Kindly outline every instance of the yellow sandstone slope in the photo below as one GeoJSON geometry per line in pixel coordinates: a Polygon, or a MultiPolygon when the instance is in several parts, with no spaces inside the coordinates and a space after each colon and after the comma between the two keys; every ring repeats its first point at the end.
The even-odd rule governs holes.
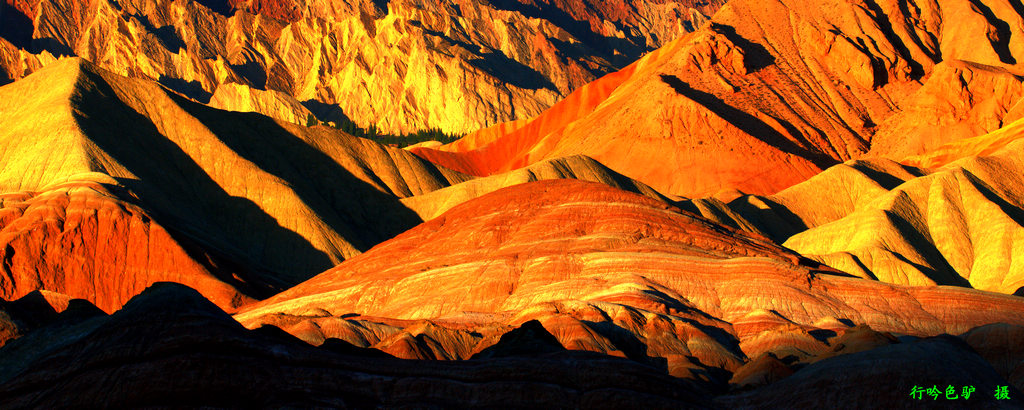
{"type": "Polygon", "coordinates": [[[805,182],[768,197],[742,195],[723,201],[712,198],[692,201],[696,203],[711,203],[734,212],[734,218],[718,218],[720,222],[749,224],[754,232],[764,233],[789,248],[847,272],[892,283],[915,285],[958,285],[1004,293],[1019,293],[1024,285],[1024,212],[1024,162],[1020,158],[1024,151],[1023,122],[1019,120],[992,133],[945,144],[924,155],[909,157],[902,163],[881,159],[848,162],[831,168],[805,182]]]}
{"type": "Polygon", "coordinates": [[[254,114],[219,111],[187,100],[153,82],[117,76],[80,59],[64,59],[0,90],[0,192],[39,192],[54,184],[79,181],[81,173],[103,174],[120,189],[122,198],[139,204],[159,223],[242,265],[265,285],[277,289],[298,282],[403,231],[421,221],[418,216],[400,203],[399,198],[425,193],[467,179],[462,175],[429,164],[404,150],[389,148],[324,127],[307,128],[254,114]]]}

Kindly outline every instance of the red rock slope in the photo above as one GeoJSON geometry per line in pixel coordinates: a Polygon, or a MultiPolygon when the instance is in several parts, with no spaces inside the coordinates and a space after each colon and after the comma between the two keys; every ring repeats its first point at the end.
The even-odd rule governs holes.
{"type": "Polygon", "coordinates": [[[262,302],[245,307],[235,318],[250,327],[272,323],[316,344],[333,337],[410,358],[468,358],[497,342],[497,336],[528,320],[538,319],[564,347],[629,357],[639,361],[664,360],[671,375],[709,381],[716,370],[736,371],[742,364],[767,352],[778,352],[781,357],[791,354],[801,360],[841,347],[841,343],[819,339],[815,333],[846,334],[850,324],[865,324],[878,331],[920,335],[961,332],[987,323],[1024,323],[1024,300],[1010,296],[953,287],[905,287],[845,276],[760,238],[708,222],[652,199],[590,182],[551,179],[502,189],[469,201],[310,280],[262,302]]]}
{"type": "Polygon", "coordinates": [[[427,159],[474,175],[487,175],[562,156],[583,153],[625,175],[645,183],[665,193],[686,196],[710,195],[724,188],[754,193],[773,193],[802,180],[835,163],[863,156],[870,148],[880,155],[911,155],[942,142],[976,135],[998,129],[1016,102],[1023,96],[1016,62],[1024,50],[1021,16],[1009,6],[993,1],[944,0],[908,10],[897,1],[813,0],[797,2],[739,0],[728,3],[712,18],[712,24],[668,44],[621,71],[598,79],[533,119],[492,127],[438,150],[418,148],[414,151],[427,159]]]}
{"type": "Polygon", "coordinates": [[[230,268],[218,267],[213,256],[205,253],[193,243],[182,243],[156,222],[142,209],[117,198],[102,184],[76,181],[47,188],[40,192],[8,193],[0,196],[0,258],[4,261],[0,268],[0,298],[14,300],[41,289],[88,300],[107,312],[114,312],[132,297],[156,282],[171,281],[188,285],[222,308],[230,311],[253,300],[235,287],[247,290],[245,284],[233,277],[230,268]]]}

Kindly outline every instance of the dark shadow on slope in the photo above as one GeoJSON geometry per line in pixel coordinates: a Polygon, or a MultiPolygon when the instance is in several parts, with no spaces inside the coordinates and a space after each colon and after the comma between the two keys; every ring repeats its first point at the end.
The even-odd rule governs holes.
{"type": "Polygon", "coordinates": [[[648,346],[632,333],[613,322],[605,321],[596,321],[582,320],[581,322],[589,328],[607,339],[620,351],[629,359],[654,366],[664,371],[668,371],[666,359],[659,357],[652,357],[648,355],[648,346]]]}
{"type": "Polygon", "coordinates": [[[784,206],[773,201],[766,197],[755,197],[764,203],[768,209],[762,209],[747,201],[750,196],[743,196],[728,203],[729,208],[735,211],[763,232],[769,235],[771,240],[778,244],[783,243],[791,237],[809,228],[800,217],[784,206]]]}
{"type": "Polygon", "coordinates": [[[715,95],[694,89],[674,75],[662,74],[659,76],[663,82],[671,87],[678,94],[699,104],[749,135],[760,140],[764,143],[785,152],[808,160],[823,170],[837,163],[834,159],[820,153],[814,152],[800,146],[776,130],[752,115],[729,105],[715,95]]]}
{"type": "Polygon", "coordinates": [[[837,336],[837,332],[833,330],[825,329],[816,329],[806,332],[817,340],[828,345],[831,338],[837,336]]]}
{"type": "MultiPolygon", "coordinates": [[[[395,357],[385,352],[375,348],[366,348],[356,346],[342,339],[334,338],[328,338],[318,347],[331,352],[346,355],[350,355],[373,358],[395,359],[395,357]]],[[[265,325],[257,330],[260,330],[270,325],[265,325]]]]}
{"type": "Polygon", "coordinates": [[[339,105],[333,104],[329,104],[316,100],[312,99],[300,103],[313,114],[316,118],[318,120],[325,123],[332,122],[336,124],[354,124],[354,122],[347,116],[339,105]]]}
{"type": "Polygon", "coordinates": [[[4,338],[11,338],[25,334],[30,331],[53,321],[57,318],[58,313],[37,289],[18,299],[10,301],[0,299],[0,348],[5,342],[4,338]],[[2,325],[4,321],[12,321],[16,329],[8,328],[2,325]]]}
{"type": "Polygon", "coordinates": [[[867,265],[863,263],[857,255],[850,253],[849,254],[852,260],[857,266],[859,268],[868,275],[869,279],[877,281],[878,279],[874,273],[867,265]]]}
{"type": "Polygon", "coordinates": [[[1009,217],[1020,226],[1024,226],[1024,211],[1016,206],[1010,203],[997,194],[996,191],[983,180],[969,171],[965,169],[963,171],[966,177],[971,183],[986,199],[999,207],[1001,211],[1009,217]]]}
{"type": "Polygon", "coordinates": [[[372,0],[373,4],[379,13],[383,16],[389,14],[389,6],[390,0],[372,0]]]}
{"type": "Polygon", "coordinates": [[[533,356],[567,351],[560,342],[549,332],[543,326],[538,320],[532,320],[522,324],[519,328],[514,329],[502,335],[497,343],[482,350],[472,356],[470,360],[488,359],[521,356],[533,356]]]}
{"type": "Polygon", "coordinates": [[[937,336],[879,347],[865,351],[835,356],[807,365],[793,374],[774,383],[749,391],[742,391],[716,398],[715,405],[720,408],[812,409],[831,408],[934,408],[951,409],[974,408],[983,409],[1006,408],[1020,408],[1024,404],[1014,386],[1009,386],[1009,401],[996,400],[992,393],[997,386],[1010,384],[982,357],[960,338],[945,334],[937,336]],[[909,395],[913,386],[978,386],[969,402],[963,399],[946,400],[942,392],[935,403],[926,393],[920,401],[909,395]]]}
{"type": "Polygon", "coordinates": [[[244,407],[331,408],[466,408],[573,408],[589,397],[590,403],[607,402],[630,408],[707,408],[707,393],[690,382],[658,373],[655,369],[623,359],[585,352],[556,352],[548,355],[462,361],[405,360],[318,348],[273,328],[248,330],[192,289],[176,284],[158,283],[134,298],[118,312],[76,324],[65,330],[41,329],[15,342],[32,347],[28,352],[4,349],[0,355],[0,394],[6,407],[86,407],[101,401],[112,408],[165,407],[173,408],[244,407]],[[17,368],[5,373],[5,365],[14,363],[17,368]],[[167,378],[169,369],[178,377],[167,378]]]}
{"type": "MultiPolygon", "coordinates": [[[[896,33],[889,18],[875,0],[865,0],[864,4],[870,9],[873,15],[872,17],[888,42],[892,44],[903,60],[907,62],[911,70],[909,75],[912,80],[919,80],[925,75],[924,70],[921,64],[914,59],[906,45],[896,33]]],[[[907,30],[912,32],[915,30],[907,30]]]]}
{"type": "Polygon", "coordinates": [[[986,20],[990,26],[988,37],[990,44],[1002,63],[1009,64],[1018,64],[1009,48],[1009,44],[1011,39],[1012,34],[1010,26],[1007,22],[1000,19],[996,16],[990,8],[978,0],[969,0],[974,7],[986,20]]]}
{"type": "Polygon", "coordinates": [[[483,71],[504,82],[519,88],[534,90],[545,88],[557,92],[557,88],[551,81],[535,70],[497,51],[484,52],[482,47],[455,39],[440,32],[428,29],[420,24],[418,26],[428,35],[437,37],[444,41],[468,51],[478,57],[468,61],[471,65],[483,71]]]}
{"type": "Polygon", "coordinates": [[[40,38],[32,40],[30,49],[32,53],[37,53],[47,52],[57,57],[75,56],[76,55],[72,49],[57,38],[40,38]]]}
{"type": "Polygon", "coordinates": [[[881,186],[884,190],[892,190],[906,182],[906,181],[893,175],[879,171],[860,163],[854,163],[851,167],[858,171],[868,178],[881,186]]]}
{"type": "Polygon", "coordinates": [[[709,321],[718,322],[726,324],[719,319],[705,312],[687,305],[674,297],[655,289],[644,289],[643,293],[653,296],[656,302],[661,304],[670,310],[675,310],[679,319],[695,327],[717,341],[722,346],[738,357],[743,358],[747,357],[740,347],[739,340],[734,336],[721,328],[704,324],[695,319],[682,317],[678,315],[679,312],[696,317],[702,317],[709,321]]]}
{"type": "Polygon", "coordinates": [[[29,50],[34,29],[32,20],[19,10],[5,3],[0,3],[0,37],[6,40],[16,47],[22,49],[29,50]]]}
{"type": "Polygon", "coordinates": [[[1019,16],[1024,19],[1024,4],[1022,4],[1021,0],[1008,0],[1009,3],[1014,10],[1017,14],[1019,16]]]}
{"type": "Polygon", "coordinates": [[[891,253],[903,262],[913,266],[940,285],[957,286],[971,288],[971,284],[956,271],[929,239],[920,232],[909,222],[900,216],[889,211],[885,211],[885,215],[894,228],[898,231],[903,239],[914,247],[929,266],[925,266],[915,263],[898,253],[891,253]]]}
{"type": "MultiPolygon", "coordinates": [[[[567,58],[574,61],[580,62],[600,56],[599,52],[590,48],[585,44],[580,42],[572,43],[554,38],[548,39],[558,52],[558,53],[567,58]]],[[[595,79],[618,69],[613,66],[602,58],[597,61],[601,66],[593,67],[589,64],[579,64],[579,68],[586,69],[595,79]]]]}
{"type": "Polygon", "coordinates": [[[744,52],[744,66],[751,72],[755,72],[774,64],[775,60],[769,51],[762,45],[751,41],[737,34],[735,28],[731,26],[715,23],[711,23],[710,29],[724,36],[744,52]]]}
{"type": "Polygon", "coordinates": [[[232,70],[241,77],[247,81],[250,87],[261,90],[266,90],[268,79],[268,75],[266,70],[263,65],[256,61],[250,61],[245,64],[231,65],[232,70]]]}
{"type": "Polygon", "coordinates": [[[250,272],[242,272],[242,281],[233,277],[232,272],[218,271],[211,272],[221,280],[242,289],[248,286],[262,285],[263,293],[270,293],[295,284],[333,265],[331,260],[300,235],[283,227],[248,198],[231,196],[176,144],[163,136],[150,120],[122,102],[101,76],[83,69],[80,77],[90,84],[73,99],[76,119],[83,131],[97,147],[110,155],[139,179],[120,178],[119,182],[137,195],[143,206],[154,211],[150,214],[160,225],[186,232],[193,241],[216,249],[253,268],[250,272]],[[296,272],[284,272],[267,268],[259,259],[265,257],[264,247],[273,247],[291,252],[296,263],[296,272]],[[258,273],[273,270],[273,276],[258,273]],[[245,221],[231,225],[227,221],[245,221]],[[244,225],[247,231],[238,231],[244,225]]]}
{"type": "Polygon", "coordinates": [[[611,62],[615,67],[622,68],[636,60],[646,51],[650,51],[645,45],[645,41],[635,38],[605,37],[593,31],[589,22],[576,20],[572,15],[547,1],[536,1],[529,4],[519,0],[490,0],[490,4],[497,9],[516,12],[524,16],[548,21],[561,28],[593,49],[599,52],[600,56],[611,62]]]}
{"type": "Polygon", "coordinates": [[[214,12],[226,17],[230,17],[235,14],[235,10],[227,0],[195,0],[196,2],[204,6],[214,12]]]}
{"type": "Polygon", "coordinates": [[[500,52],[493,51],[491,52],[479,54],[480,58],[470,60],[469,64],[491,74],[505,83],[512,85],[519,88],[533,90],[546,89],[558,92],[557,87],[548,79],[534,69],[508,57],[500,52]]]}
{"type": "MultiPolygon", "coordinates": [[[[291,133],[272,119],[258,114],[220,111],[171,95],[172,100],[216,135],[222,143],[263,171],[280,178],[329,228],[338,233],[360,251],[364,251],[422,222],[416,213],[404,206],[397,197],[381,190],[388,188],[378,180],[380,189],[356,177],[332,158],[291,133]]],[[[330,136],[336,138],[349,138],[338,133],[330,136]]],[[[312,275],[320,272],[304,272],[312,275]]]]}
{"type": "MultiPolygon", "coordinates": [[[[917,47],[921,50],[932,60],[932,63],[937,63],[942,61],[942,52],[938,46],[939,42],[934,33],[926,32],[929,38],[922,39],[918,30],[906,30],[917,47]],[[934,50],[924,44],[926,40],[928,44],[934,45],[934,50]]],[[[911,2],[897,2],[903,16],[909,16],[914,15],[909,8],[911,4],[915,8],[914,13],[919,14],[921,11],[919,7],[911,2]]],[[[1019,2],[1019,0],[1009,0],[1012,2],[1019,2]]]]}
{"type": "Polygon", "coordinates": [[[157,82],[169,89],[197,101],[205,104],[209,103],[212,97],[211,93],[205,90],[199,82],[194,80],[190,81],[186,81],[182,79],[169,77],[161,75],[157,82]]]}
{"type": "Polygon", "coordinates": [[[146,15],[142,13],[131,15],[141,23],[145,29],[151,33],[161,42],[165,49],[173,53],[186,48],[188,47],[177,33],[174,26],[168,25],[158,28],[154,26],[146,15]]]}
{"type": "Polygon", "coordinates": [[[45,358],[52,352],[60,349],[70,344],[102,322],[107,318],[107,314],[89,302],[83,299],[72,299],[65,310],[45,317],[45,321],[28,325],[25,329],[29,331],[19,337],[8,341],[0,350],[0,387],[14,380],[34,360],[45,358]]]}
{"type": "Polygon", "coordinates": [[[570,161],[573,157],[577,157],[588,163],[612,179],[614,183],[614,187],[641,195],[646,195],[644,191],[650,191],[657,195],[655,199],[669,204],[676,205],[676,202],[666,197],[654,189],[642,183],[616,171],[608,167],[599,161],[586,155],[579,154],[563,158],[570,161]]]}
{"type": "MultiPolygon", "coordinates": [[[[246,258],[239,256],[237,251],[232,254],[206,239],[175,226],[169,226],[161,223],[157,218],[154,222],[160,225],[185,253],[192,260],[200,265],[220,280],[231,285],[242,294],[261,300],[269,297],[283,290],[284,286],[280,284],[272,284],[262,280],[253,280],[257,278],[273,278],[277,276],[273,271],[244,262],[246,258]]],[[[140,200],[139,195],[131,190],[127,186],[139,185],[139,181],[124,179],[119,179],[120,185],[102,185],[117,198],[137,206],[146,211],[146,216],[153,218],[153,206],[140,200]]]]}

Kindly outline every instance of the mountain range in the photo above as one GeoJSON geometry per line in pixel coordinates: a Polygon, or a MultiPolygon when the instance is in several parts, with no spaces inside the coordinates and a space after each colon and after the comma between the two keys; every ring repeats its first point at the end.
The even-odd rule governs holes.
{"type": "Polygon", "coordinates": [[[1024,137],[1024,6],[1004,0],[598,1],[583,0],[163,1],[6,0],[0,8],[0,367],[0,407],[288,407],[817,408],[1018,408],[1024,389],[1024,137]],[[399,135],[427,129],[466,135],[450,143],[434,141],[401,148],[342,131],[354,127],[399,135]]]}

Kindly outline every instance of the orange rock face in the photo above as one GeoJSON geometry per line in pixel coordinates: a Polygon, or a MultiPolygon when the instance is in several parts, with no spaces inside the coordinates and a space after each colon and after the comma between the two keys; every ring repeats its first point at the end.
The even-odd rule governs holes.
{"type": "Polygon", "coordinates": [[[41,289],[87,300],[109,312],[115,311],[131,298],[155,282],[172,281],[188,285],[225,310],[234,311],[238,306],[253,301],[234,286],[244,289],[246,285],[232,276],[233,272],[216,267],[215,257],[203,253],[193,244],[183,245],[139,207],[118,199],[99,183],[76,182],[58,185],[41,192],[6,193],[0,199],[0,258],[4,261],[0,268],[0,298],[14,300],[41,289]]]}
{"type": "Polygon", "coordinates": [[[840,161],[861,157],[869,151],[903,156],[917,154],[938,144],[995,130],[1004,124],[1022,93],[1015,62],[1021,53],[1020,35],[992,41],[989,33],[1001,32],[999,21],[1021,22],[1020,14],[1002,4],[971,7],[971,2],[958,0],[935,3],[921,9],[907,10],[895,2],[810,1],[799,4],[740,0],[728,3],[713,18],[711,24],[666,45],[623,70],[596,80],[533,119],[492,127],[439,149],[419,148],[414,152],[432,161],[473,175],[488,175],[563,156],[583,154],[667,194],[705,197],[727,188],[768,195],[795,184],[840,161]],[[944,21],[959,21],[970,15],[970,24],[940,24],[944,21]],[[977,48],[965,47],[968,38],[976,39],[977,48]]]}
{"type": "Polygon", "coordinates": [[[672,375],[709,383],[726,383],[709,373],[735,371],[747,361],[766,352],[808,361],[859,343],[847,330],[851,324],[863,324],[879,331],[925,336],[965,331],[989,323],[1021,323],[1024,301],[1016,297],[950,287],[905,287],[845,276],[758,237],[717,225],[652,199],[593,183],[569,180],[537,181],[502,189],[469,201],[306,282],[262,302],[245,307],[235,318],[252,328],[271,323],[315,344],[334,337],[362,347],[372,347],[406,358],[466,358],[498,343],[499,336],[527,321],[536,319],[567,349],[598,352],[642,361],[663,361],[672,375]],[[821,333],[841,336],[830,340],[821,333]]]}

